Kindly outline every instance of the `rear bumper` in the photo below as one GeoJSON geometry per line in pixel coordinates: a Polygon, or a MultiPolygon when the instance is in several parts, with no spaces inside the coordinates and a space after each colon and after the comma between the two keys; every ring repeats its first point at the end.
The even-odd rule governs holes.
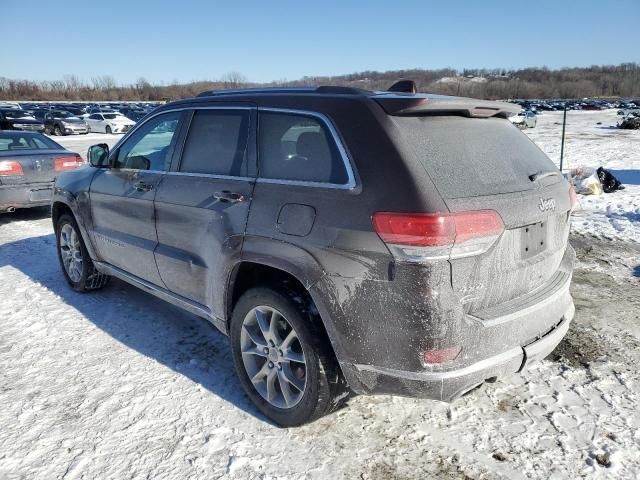
{"type": "Polygon", "coordinates": [[[12,208],[27,208],[48,205],[51,203],[51,199],[53,188],[53,182],[47,182],[45,183],[35,183],[16,185],[0,185],[0,212],[5,212],[12,208]]]}
{"type": "Polygon", "coordinates": [[[391,394],[433,399],[450,402],[488,380],[492,381],[500,377],[520,372],[536,361],[540,360],[549,355],[566,335],[575,310],[569,291],[569,287],[571,275],[567,275],[561,285],[556,285],[552,294],[531,304],[524,306],[518,311],[512,311],[501,316],[492,318],[488,321],[481,321],[483,327],[477,327],[481,330],[469,333],[480,338],[503,338],[502,349],[495,347],[495,354],[483,356],[461,366],[441,371],[407,371],[380,366],[356,364],[342,367],[349,370],[347,376],[354,375],[362,387],[361,393],[380,394],[391,394]],[[525,330],[533,333],[519,345],[516,340],[509,346],[509,339],[514,337],[514,330],[525,330]]]}

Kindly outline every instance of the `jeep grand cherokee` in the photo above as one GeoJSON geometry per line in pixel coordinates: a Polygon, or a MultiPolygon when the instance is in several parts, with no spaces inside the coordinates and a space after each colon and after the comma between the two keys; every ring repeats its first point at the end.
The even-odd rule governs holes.
{"type": "Polygon", "coordinates": [[[252,401],[268,417],[284,427],[309,422],[334,409],[349,394],[396,394],[451,401],[486,381],[517,372],[549,353],[564,336],[575,311],[569,291],[574,253],[567,241],[573,200],[569,185],[551,161],[506,118],[521,108],[506,103],[398,92],[373,92],[342,87],[208,91],[197,97],[164,105],[146,116],[110,150],[104,143],[89,148],[91,167],[61,174],[55,185],[52,213],[62,270],[69,284],[78,291],[99,289],[112,275],[206,319],[229,337],[238,378],[252,401]]]}

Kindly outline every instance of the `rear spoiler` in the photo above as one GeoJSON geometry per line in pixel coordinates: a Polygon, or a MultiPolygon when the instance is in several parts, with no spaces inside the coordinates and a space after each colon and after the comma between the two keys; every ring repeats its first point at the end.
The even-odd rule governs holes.
{"type": "Polygon", "coordinates": [[[522,106],[505,102],[480,100],[470,98],[447,96],[436,96],[395,95],[382,94],[371,97],[380,104],[388,115],[405,115],[410,116],[424,114],[429,115],[450,114],[476,118],[501,117],[506,118],[520,112],[522,106]]]}

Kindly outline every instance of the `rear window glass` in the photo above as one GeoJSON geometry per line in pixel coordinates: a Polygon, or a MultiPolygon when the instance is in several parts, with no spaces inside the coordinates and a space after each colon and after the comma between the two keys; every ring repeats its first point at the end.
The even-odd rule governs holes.
{"type": "Polygon", "coordinates": [[[5,131],[0,133],[0,151],[13,150],[40,149],[64,149],[60,145],[46,137],[41,135],[27,135],[17,132],[9,132],[5,131]]]}
{"type": "Polygon", "coordinates": [[[478,119],[455,116],[418,116],[410,117],[390,116],[400,130],[403,140],[430,176],[441,195],[446,198],[460,198],[523,191],[536,187],[528,178],[530,174],[558,170],[549,158],[524,134],[507,120],[498,118],[478,119]]]}

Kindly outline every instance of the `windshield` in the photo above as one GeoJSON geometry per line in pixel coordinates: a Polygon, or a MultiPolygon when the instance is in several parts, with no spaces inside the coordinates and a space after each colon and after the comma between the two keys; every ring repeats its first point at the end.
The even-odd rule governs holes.
{"type": "Polygon", "coordinates": [[[33,118],[32,114],[23,111],[17,110],[6,110],[2,112],[6,116],[4,117],[17,119],[18,118],[33,118]]]}
{"type": "Polygon", "coordinates": [[[115,114],[103,114],[104,118],[107,119],[114,119],[119,116],[115,114]]]}
{"type": "Polygon", "coordinates": [[[53,117],[56,118],[71,118],[75,116],[69,112],[63,111],[55,111],[57,112],[53,112],[53,117]]]}

